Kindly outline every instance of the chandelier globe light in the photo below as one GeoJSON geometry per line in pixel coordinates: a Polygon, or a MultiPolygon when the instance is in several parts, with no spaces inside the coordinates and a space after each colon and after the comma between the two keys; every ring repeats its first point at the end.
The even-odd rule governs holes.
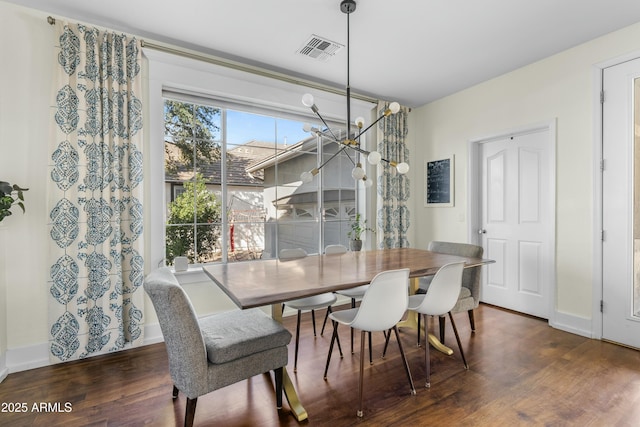
{"type": "Polygon", "coordinates": [[[351,120],[351,103],[350,70],[349,64],[350,60],[349,51],[350,47],[349,38],[349,17],[356,9],[356,0],[342,0],[340,4],[341,11],[347,15],[347,77],[346,92],[347,114],[346,120],[347,134],[345,139],[338,138],[323,117],[315,104],[313,95],[309,93],[304,94],[302,98],[302,104],[312,110],[325,126],[324,131],[306,124],[302,127],[306,131],[327,138],[341,146],[339,150],[323,163],[310,171],[303,172],[300,176],[303,183],[310,183],[319,172],[321,168],[338,155],[348,149],[353,150],[357,158],[352,171],[352,177],[358,181],[363,181],[365,188],[372,187],[373,181],[366,174],[359,159],[360,154],[366,157],[370,165],[377,165],[383,162],[390,164],[400,174],[406,174],[409,170],[409,165],[405,162],[398,162],[384,158],[378,151],[367,151],[360,146],[360,137],[382,119],[400,111],[400,105],[396,102],[391,102],[388,107],[375,121],[365,128],[365,119],[357,116],[354,123],[358,130],[353,139],[350,138],[352,125],[351,120]]]}

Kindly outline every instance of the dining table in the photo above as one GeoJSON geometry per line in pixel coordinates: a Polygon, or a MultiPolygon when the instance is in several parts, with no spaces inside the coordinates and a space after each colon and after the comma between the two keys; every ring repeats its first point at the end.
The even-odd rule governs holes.
{"type": "MultiPolygon", "coordinates": [[[[409,268],[409,293],[415,293],[418,287],[420,277],[434,275],[444,264],[465,261],[465,268],[477,267],[494,262],[488,259],[464,257],[411,248],[379,249],[378,250],[352,251],[340,254],[322,255],[322,254],[287,260],[269,259],[206,265],[202,269],[240,309],[271,306],[271,314],[274,319],[282,322],[282,302],[329,292],[334,292],[370,283],[375,275],[384,271],[405,268],[409,268]]],[[[297,421],[304,421],[308,416],[285,368],[284,377],[284,393],[297,421]]],[[[437,349],[447,354],[452,354],[452,350],[442,344],[433,334],[429,334],[429,342],[437,349]]],[[[417,328],[417,315],[410,312],[399,326],[417,328]]]]}

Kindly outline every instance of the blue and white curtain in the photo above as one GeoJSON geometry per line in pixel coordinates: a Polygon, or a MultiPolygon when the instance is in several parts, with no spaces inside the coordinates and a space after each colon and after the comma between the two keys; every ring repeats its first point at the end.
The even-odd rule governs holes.
{"type": "MultiPolygon", "coordinates": [[[[377,185],[378,196],[377,201],[378,247],[382,249],[391,248],[401,248],[410,246],[407,236],[408,229],[410,224],[410,213],[407,205],[410,192],[408,176],[397,173],[396,168],[383,161],[378,168],[377,185]]],[[[406,145],[406,139],[408,132],[407,120],[409,111],[408,107],[402,107],[398,113],[387,116],[378,123],[377,142],[377,150],[384,158],[398,162],[405,162],[409,164],[409,151],[406,145]]],[[[388,102],[379,102],[378,107],[378,118],[388,107],[388,102]]]]}
{"type": "Polygon", "coordinates": [[[107,32],[77,24],[70,24],[57,21],[54,68],[55,91],[52,109],[52,137],[50,141],[50,161],[48,173],[48,230],[51,238],[49,290],[50,358],[53,363],[81,358],[122,349],[142,343],[143,337],[142,321],[143,291],[143,226],[142,191],[143,169],[142,154],[141,51],[139,41],[121,34],[107,32]]]}

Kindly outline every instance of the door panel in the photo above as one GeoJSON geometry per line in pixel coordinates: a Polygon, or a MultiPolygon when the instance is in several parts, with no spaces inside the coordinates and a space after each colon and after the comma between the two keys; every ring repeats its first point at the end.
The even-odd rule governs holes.
{"type": "Polygon", "coordinates": [[[487,188],[487,209],[488,207],[487,221],[494,223],[499,223],[504,221],[505,217],[506,196],[505,185],[505,171],[506,151],[499,151],[493,155],[488,157],[486,162],[487,166],[487,172],[489,181],[487,188]]]}
{"type": "MultiPolygon", "coordinates": [[[[484,252],[484,256],[495,261],[495,263],[486,268],[487,279],[485,280],[486,288],[490,288],[492,294],[499,294],[500,291],[506,291],[507,287],[505,282],[506,272],[507,258],[506,254],[507,250],[507,241],[501,239],[487,238],[483,246],[485,248],[484,252]]],[[[482,299],[486,301],[486,297],[482,299]]],[[[485,289],[485,295],[487,292],[485,289]]]]}
{"type": "Polygon", "coordinates": [[[539,273],[542,267],[543,262],[542,257],[542,246],[540,242],[520,242],[520,255],[519,260],[520,282],[520,292],[524,292],[537,296],[542,296],[543,291],[540,274],[539,273]]]}
{"type": "Polygon", "coordinates": [[[536,223],[540,222],[540,212],[541,194],[539,186],[540,184],[540,167],[539,150],[520,149],[520,156],[521,162],[520,169],[520,189],[519,193],[520,201],[520,223],[536,223]]]}

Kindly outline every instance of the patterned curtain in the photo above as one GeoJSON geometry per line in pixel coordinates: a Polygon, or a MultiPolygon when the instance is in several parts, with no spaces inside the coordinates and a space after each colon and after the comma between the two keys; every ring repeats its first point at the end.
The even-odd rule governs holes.
{"type": "Polygon", "coordinates": [[[55,91],[52,109],[52,128],[48,189],[49,232],[51,241],[49,290],[50,358],[53,363],[81,358],[122,349],[142,343],[143,267],[142,152],[142,104],[139,98],[141,94],[141,49],[137,39],[84,26],[57,21],[56,25],[55,68],[55,91]]]}
{"type": "MultiPolygon", "coordinates": [[[[378,168],[378,175],[377,179],[378,185],[378,209],[377,214],[378,228],[381,232],[377,233],[378,239],[378,245],[380,249],[409,247],[410,243],[406,237],[410,222],[410,214],[407,204],[410,192],[408,175],[397,174],[396,168],[383,161],[378,168]]],[[[398,162],[406,162],[410,165],[409,156],[409,151],[405,144],[405,140],[408,132],[407,119],[409,108],[403,107],[396,114],[387,116],[378,123],[378,139],[377,150],[384,158],[398,162]]],[[[380,116],[389,105],[385,102],[379,102],[378,107],[378,116],[380,116]]]]}

